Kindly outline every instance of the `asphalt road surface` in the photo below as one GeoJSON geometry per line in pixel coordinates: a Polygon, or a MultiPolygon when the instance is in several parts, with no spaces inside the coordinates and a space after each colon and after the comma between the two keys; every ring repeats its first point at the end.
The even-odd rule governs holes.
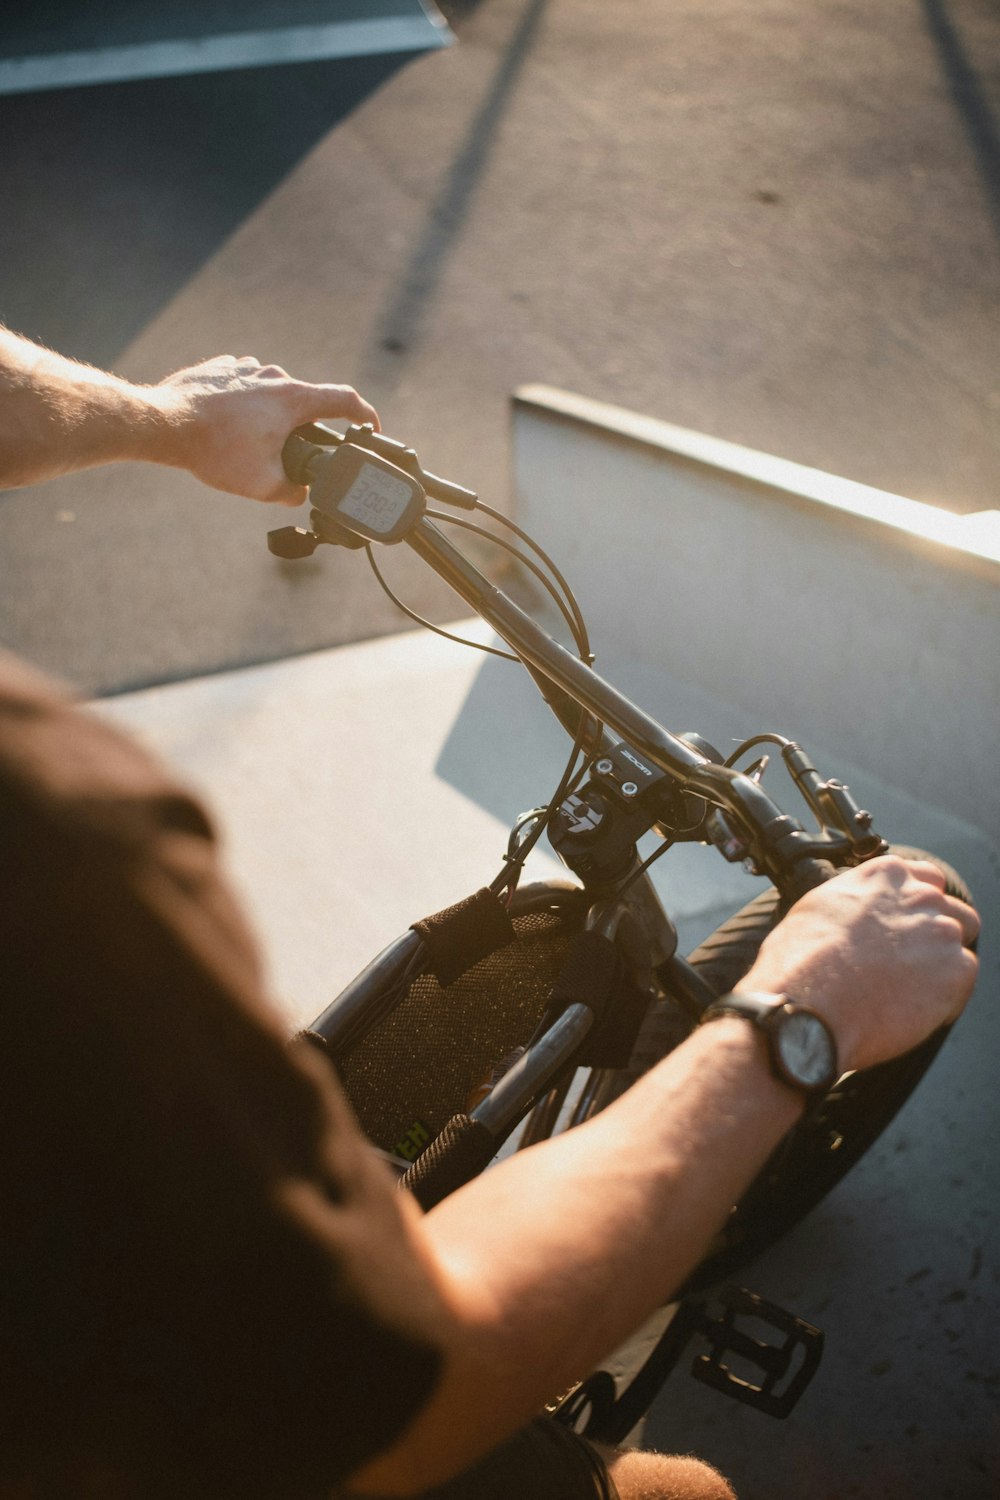
{"type": "MultiPolygon", "coordinates": [[[[458,0],[447,6],[459,45],[438,51],[0,97],[0,316],[11,326],[144,381],[214,352],[252,352],[310,377],[353,381],[379,406],[386,429],[416,446],[427,466],[508,505],[508,396],[519,383],[542,380],[914,497],[969,511],[995,506],[1000,442],[998,319],[1000,204],[1000,14],[990,0],[728,0],[707,7],[692,0],[458,0]]],[[[401,622],[357,558],[324,552],[305,564],[281,564],[266,555],[261,508],[205,492],[179,474],[123,466],[0,500],[0,639],[92,691],[110,691],[395,630],[401,622]]],[[[407,599],[442,619],[462,609],[409,555],[387,560],[407,599]]]]}

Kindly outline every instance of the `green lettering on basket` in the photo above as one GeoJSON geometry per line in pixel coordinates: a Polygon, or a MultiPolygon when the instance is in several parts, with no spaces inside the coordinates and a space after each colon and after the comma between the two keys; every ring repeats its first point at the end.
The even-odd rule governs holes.
{"type": "Polygon", "coordinates": [[[392,1147],[393,1154],[411,1162],[417,1158],[431,1139],[431,1133],[424,1122],[417,1120],[409,1128],[406,1132],[392,1147]]]}

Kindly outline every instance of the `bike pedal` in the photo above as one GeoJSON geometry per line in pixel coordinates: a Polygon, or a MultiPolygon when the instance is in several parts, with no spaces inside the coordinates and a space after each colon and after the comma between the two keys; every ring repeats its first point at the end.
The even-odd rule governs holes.
{"type": "Polygon", "coordinates": [[[714,1318],[705,1313],[699,1320],[698,1333],[711,1343],[710,1353],[697,1356],[691,1367],[692,1376],[720,1392],[773,1417],[784,1418],[790,1414],[818,1368],[823,1348],[823,1331],[745,1288],[730,1285],[722,1288],[717,1295],[724,1309],[720,1317],[714,1318]],[[751,1318],[784,1335],[783,1341],[772,1345],[736,1326],[737,1318],[751,1318]],[[759,1385],[735,1373],[724,1360],[733,1355],[762,1372],[759,1385]]]}

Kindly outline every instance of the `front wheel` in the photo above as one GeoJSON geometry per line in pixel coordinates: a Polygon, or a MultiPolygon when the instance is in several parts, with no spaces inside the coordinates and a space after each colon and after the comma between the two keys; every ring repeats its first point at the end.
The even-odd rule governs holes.
{"type": "MultiPolygon", "coordinates": [[[[922,1078],[945,1040],[950,1027],[942,1027],[924,1042],[901,1057],[841,1079],[816,1112],[794,1129],[786,1138],[733,1211],[727,1226],[683,1290],[698,1291],[732,1274],[786,1232],[823,1199],[882,1133],[922,1078]]],[[[688,959],[718,997],[733,989],[748,972],[763,941],[783,914],[778,892],[769,889],[715,931],[688,959]]],[[[955,870],[938,858],[915,849],[894,847],[892,852],[905,858],[929,860],[944,873],[948,893],[972,905],[969,890],[955,870]]]]}

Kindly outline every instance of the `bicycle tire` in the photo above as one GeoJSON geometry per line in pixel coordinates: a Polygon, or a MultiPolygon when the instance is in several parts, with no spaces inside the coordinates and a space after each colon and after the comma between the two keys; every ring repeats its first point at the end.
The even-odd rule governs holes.
{"type": "MultiPolygon", "coordinates": [[[[719,1239],[682,1288],[681,1294],[702,1291],[734,1273],[797,1225],[836,1186],[880,1136],[921,1081],[947,1037],[951,1026],[945,1026],[903,1056],[847,1077],[826,1097],[821,1110],[790,1132],[738,1204],[719,1239]]],[[[712,933],[687,959],[719,996],[736,987],[751,966],[764,939],[783,915],[780,897],[773,888],[761,894],[712,933]]],[[[943,872],[948,893],[972,905],[970,892],[959,874],[945,862],[920,850],[894,845],[892,852],[905,858],[929,860],[943,872]]]]}

